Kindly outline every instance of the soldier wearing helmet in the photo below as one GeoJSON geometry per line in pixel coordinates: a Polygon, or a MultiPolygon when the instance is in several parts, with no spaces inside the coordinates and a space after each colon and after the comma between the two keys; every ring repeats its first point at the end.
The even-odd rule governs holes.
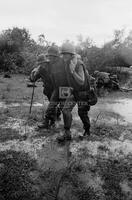
{"type": "MultiPolygon", "coordinates": [[[[62,58],[59,58],[52,68],[52,77],[54,88],[51,99],[46,112],[46,117],[47,119],[51,117],[54,112],[55,109],[57,104],[60,103],[62,107],[63,116],[64,124],[64,129],[65,131],[63,136],[59,137],[58,138],[58,142],[62,142],[66,140],[71,140],[71,134],[70,130],[72,121],[72,115],[71,113],[74,106],[78,103],[78,109],[78,113],[84,125],[84,129],[85,129],[84,135],[89,135],[90,123],[87,113],[89,111],[90,107],[86,102],[83,102],[83,105],[79,104],[80,103],[82,103],[78,96],[78,92],[81,91],[86,90],[86,85],[84,70],[84,66],[83,62],[77,59],[74,46],[72,44],[68,43],[64,43],[62,46],[61,50],[62,58]]],[[[87,89],[89,89],[88,85],[87,89]]]]}
{"type": "Polygon", "coordinates": [[[49,47],[46,55],[48,56],[59,57],[60,56],[59,49],[57,45],[52,45],[54,46],[49,47]]]}
{"type": "Polygon", "coordinates": [[[60,58],[60,54],[58,46],[54,45],[53,45],[49,47],[47,51],[46,57],[50,62],[51,65],[54,65],[57,61],[58,63],[58,61],[60,58]]]}
{"type": "Polygon", "coordinates": [[[49,61],[44,54],[42,54],[38,56],[37,60],[37,64],[38,66],[34,69],[32,71],[30,76],[30,80],[33,82],[34,82],[41,78],[43,83],[44,88],[43,92],[48,98],[49,100],[50,98],[51,92],[53,89],[52,85],[51,84],[51,80],[49,76],[50,72],[49,61]]]}
{"type": "MultiPolygon", "coordinates": [[[[48,48],[48,54],[44,55],[44,54],[39,55],[37,59],[37,64],[38,66],[31,72],[30,79],[33,82],[37,81],[40,77],[42,80],[44,89],[43,90],[43,94],[47,96],[48,100],[50,101],[51,96],[54,88],[52,83],[51,74],[51,67],[50,60],[48,58],[49,53],[51,56],[51,53],[54,54],[54,58],[55,57],[59,55],[59,52],[56,50],[57,48],[51,46],[51,47],[48,48]]],[[[56,125],[55,124],[55,118],[59,119],[61,113],[59,107],[58,107],[54,117],[47,122],[47,127],[56,125]]],[[[38,127],[41,128],[45,127],[45,118],[43,122],[38,124],[38,127]]]]}
{"type": "Polygon", "coordinates": [[[99,96],[101,96],[101,94],[100,94],[102,89],[107,88],[109,87],[110,79],[110,73],[105,72],[95,71],[94,74],[94,76],[96,80],[97,91],[99,96]]]}
{"type": "Polygon", "coordinates": [[[37,61],[38,65],[39,65],[46,62],[47,61],[48,63],[48,61],[45,54],[40,54],[37,59],[37,61]]]}
{"type": "MultiPolygon", "coordinates": [[[[61,55],[62,53],[65,64],[66,73],[68,81],[68,83],[71,88],[73,88],[73,94],[71,94],[70,98],[67,98],[63,109],[64,121],[64,125],[66,130],[69,130],[68,134],[69,133],[70,133],[72,118],[71,112],[76,102],[78,105],[78,114],[83,123],[84,129],[85,130],[83,135],[86,136],[90,135],[90,121],[88,116],[88,112],[90,109],[90,107],[85,100],[86,100],[79,96],[79,92],[81,91],[85,91],[87,87],[88,91],[90,89],[88,84],[87,86],[86,79],[84,69],[85,68],[84,64],[81,59],[81,56],[78,54],[76,54],[75,49],[73,45],[68,43],[64,43],[62,46],[61,51],[61,55]]],[[[63,137],[59,139],[62,139],[63,141],[63,137]]],[[[64,134],[64,138],[66,137],[64,134]]]]}

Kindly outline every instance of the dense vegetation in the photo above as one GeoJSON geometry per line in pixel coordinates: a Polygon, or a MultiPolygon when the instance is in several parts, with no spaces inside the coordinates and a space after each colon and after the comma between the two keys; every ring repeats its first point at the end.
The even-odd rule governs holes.
{"type": "Polygon", "coordinates": [[[16,28],[6,30],[1,33],[0,36],[0,70],[3,71],[12,71],[18,73],[29,73],[34,66],[36,61],[37,55],[45,51],[46,50],[47,42],[45,45],[45,40],[44,35],[40,35],[38,38],[38,42],[35,42],[31,37],[28,31],[24,28],[22,29],[15,27],[16,28]]]}
{"type": "MultiPolygon", "coordinates": [[[[47,48],[51,43],[44,38],[46,37],[42,34],[38,36],[38,42],[31,38],[29,31],[24,28],[22,29],[15,27],[14,28],[5,30],[1,32],[0,37],[0,71],[11,71],[17,73],[24,73],[28,74],[35,65],[37,56],[39,54],[46,51],[47,48]]],[[[132,61],[131,57],[132,51],[132,31],[125,37],[125,30],[123,29],[121,30],[116,30],[113,35],[113,39],[105,44],[101,47],[97,47],[92,40],[88,36],[85,40],[81,35],[78,38],[78,43],[76,46],[77,52],[81,55],[83,60],[91,73],[95,70],[106,71],[115,69],[116,66],[125,67],[132,65],[132,61]]]]}

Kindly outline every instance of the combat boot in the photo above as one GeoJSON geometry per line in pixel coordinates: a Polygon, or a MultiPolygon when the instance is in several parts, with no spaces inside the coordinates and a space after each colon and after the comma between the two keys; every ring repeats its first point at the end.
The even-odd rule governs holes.
{"type": "Polygon", "coordinates": [[[67,141],[71,141],[72,139],[71,135],[71,131],[69,130],[65,130],[65,133],[62,135],[58,137],[57,138],[58,143],[63,143],[67,141]]]}
{"type": "Polygon", "coordinates": [[[79,135],[79,139],[81,140],[85,139],[89,139],[90,135],[90,130],[89,129],[85,129],[84,133],[82,134],[84,135],[79,135]]]}
{"type": "Polygon", "coordinates": [[[86,136],[90,136],[90,130],[88,129],[87,128],[84,132],[83,136],[85,137],[86,136]]]}

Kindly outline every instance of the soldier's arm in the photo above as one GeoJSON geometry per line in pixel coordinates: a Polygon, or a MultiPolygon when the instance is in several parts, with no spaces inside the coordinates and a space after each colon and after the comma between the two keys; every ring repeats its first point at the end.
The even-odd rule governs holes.
{"type": "Polygon", "coordinates": [[[72,73],[73,76],[76,81],[79,85],[83,85],[85,80],[85,77],[83,67],[82,65],[79,65],[76,71],[75,69],[72,73]]]}

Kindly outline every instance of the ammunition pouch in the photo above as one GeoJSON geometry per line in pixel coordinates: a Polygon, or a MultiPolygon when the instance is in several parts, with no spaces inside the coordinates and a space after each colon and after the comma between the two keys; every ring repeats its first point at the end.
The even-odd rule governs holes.
{"type": "Polygon", "coordinates": [[[97,102],[98,100],[97,95],[94,89],[92,89],[94,88],[90,89],[90,91],[82,91],[78,92],[78,94],[77,95],[79,100],[82,100],[87,102],[89,104],[87,105],[94,106],[97,102]]]}

